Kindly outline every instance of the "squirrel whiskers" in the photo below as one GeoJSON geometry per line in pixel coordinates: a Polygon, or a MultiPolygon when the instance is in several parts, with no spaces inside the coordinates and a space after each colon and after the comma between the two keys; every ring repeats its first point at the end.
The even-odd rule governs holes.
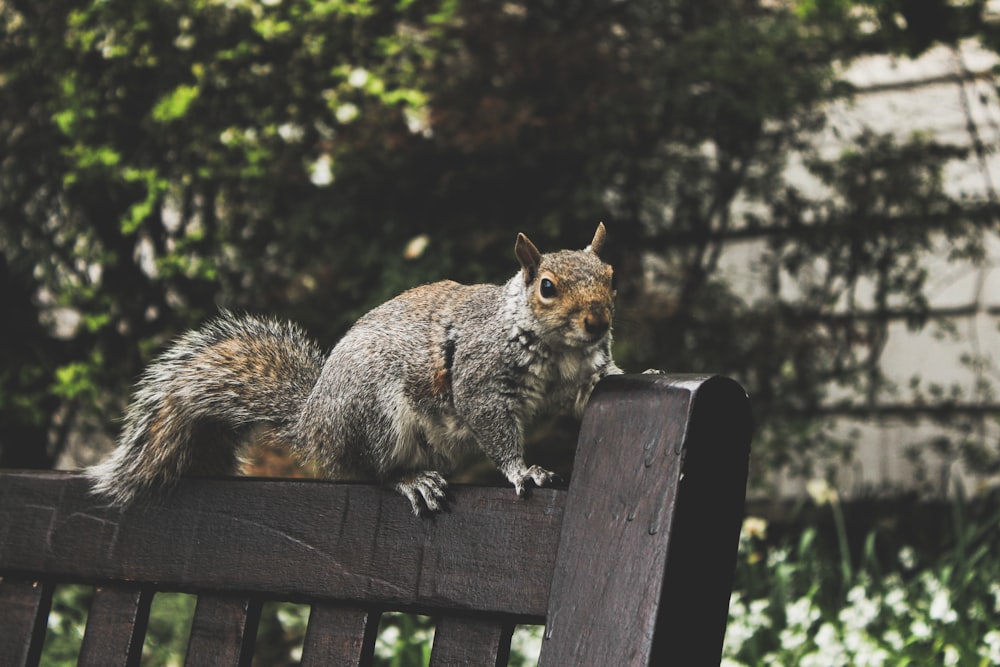
{"type": "Polygon", "coordinates": [[[594,386],[605,375],[620,373],[610,354],[613,305],[612,268],[599,257],[606,236],[603,223],[586,249],[543,254],[521,233],[514,250],[522,269],[503,285],[462,285],[448,280],[411,289],[362,316],[327,356],[295,325],[223,311],[218,319],[181,337],[146,370],[139,382],[118,445],[108,460],[88,470],[95,492],[122,506],[145,492],[168,486],[183,475],[222,475],[236,471],[238,450],[249,429],[264,428],[266,436],[285,443],[294,454],[313,460],[328,477],[364,477],[390,485],[409,499],[415,513],[441,510],[446,496],[446,477],[471,450],[481,449],[523,496],[531,485],[546,485],[556,477],[548,470],[524,464],[524,429],[540,415],[564,412],[580,415],[594,386]]]}

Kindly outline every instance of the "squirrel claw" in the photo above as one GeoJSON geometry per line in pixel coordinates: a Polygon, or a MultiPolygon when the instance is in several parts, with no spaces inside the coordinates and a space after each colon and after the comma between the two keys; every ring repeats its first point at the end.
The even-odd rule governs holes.
{"type": "Polygon", "coordinates": [[[511,480],[514,485],[516,494],[520,497],[526,497],[530,492],[531,486],[540,487],[562,482],[561,478],[556,474],[536,465],[534,465],[522,472],[515,475],[511,480]]]}
{"type": "Polygon", "coordinates": [[[424,512],[435,513],[444,509],[447,496],[447,482],[440,473],[433,471],[424,471],[405,476],[396,483],[394,488],[410,501],[415,516],[421,516],[424,512]]]}

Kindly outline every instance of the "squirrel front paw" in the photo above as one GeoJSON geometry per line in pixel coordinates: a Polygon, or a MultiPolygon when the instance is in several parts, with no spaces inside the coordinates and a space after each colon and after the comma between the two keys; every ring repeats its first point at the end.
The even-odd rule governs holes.
{"type": "Polygon", "coordinates": [[[523,497],[527,496],[532,485],[539,487],[561,482],[560,476],[537,465],[534,465],[529,468],[523,468],[519,471],[508,475],[508,479],[514,486],[516,492],[519,497],[523,497]]]}
{"type": "Polygon", "coordinates": [[[410,474],[403,477],[394,484],[395,490],[407,498],[410,502],[415,516],[421,516],[426,511],[432,513],[440,511],[444,509],[447,496],[447,482],[441,474],[435,471],[423,471],[410,474]]]}

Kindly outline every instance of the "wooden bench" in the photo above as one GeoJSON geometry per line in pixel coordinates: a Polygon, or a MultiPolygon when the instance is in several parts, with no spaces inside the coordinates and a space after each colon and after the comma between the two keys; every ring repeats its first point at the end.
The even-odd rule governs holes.
{"type": "Polygon", "coordinates": [[[425,520],[412,516],[407,500],[373,485],[291,480],[190,479],[162,500],[117,512],[89,497],[84,479],[68,472],[0,472],[0,665],[34,665],[39,661],[54,584],[77,581],[96,585],[79,659],[79,665],[138,665],[152,596],[159,590],[198,594],[186,660],[189,665],[249,665],[262,601],[309,602],[311,611],[302,654],[302,665],[363,665],[371,662],[380,613],[391,609],[432,615],[436,619],[431,665],[506,665],[512,629],[516,623],[545,624],[540,665],[708,665],[720,660],[744,502],[751,426],[748,397],[737,383],[721,377],[629,375],[608,378],[597,387],[584,416],[569,490],[537,488],[528,499],[518,499],[510,488],[455,487],[450,511],[425,520]]]}

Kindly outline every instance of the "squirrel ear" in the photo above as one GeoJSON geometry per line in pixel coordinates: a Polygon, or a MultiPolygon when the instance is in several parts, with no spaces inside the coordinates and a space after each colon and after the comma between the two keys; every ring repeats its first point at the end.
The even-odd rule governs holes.
{"type": "Polygon", "coordinates": [[[606,230],[602,221],[598,226],[593,239],[590,245],[586,249],[599,256],[603,248],[606,237],[606,230]]]}
{"type": "Polygon", "coordinates": [[[519,233],[515,245],[515,253],[520,263],[525,283],[531,283],[535,278],[541,259],[541,254],[531,241],[523,234],[523,233],[519,233]]]}

